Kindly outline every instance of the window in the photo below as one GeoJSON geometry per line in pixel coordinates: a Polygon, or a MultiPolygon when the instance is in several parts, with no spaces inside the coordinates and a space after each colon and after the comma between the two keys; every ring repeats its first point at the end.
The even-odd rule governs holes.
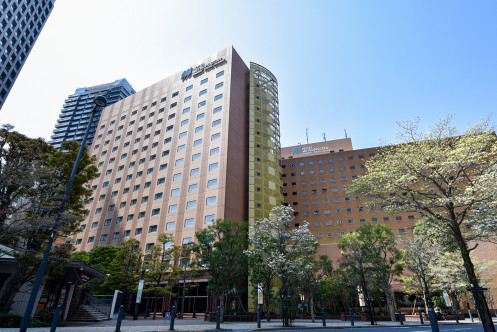
{"type": "Polygon", "coordinates": [[[147,170],[147,174],[152,174],[154,169],[153,167],[148,169],[147,170]]]}
{"type": "Polygon", "coordinates": [[[108,207],[108,211],[114,211],[115,209],[115,204],[110,204],[108,207]]]}
{"type": "Polygon", "coordinates": [[[161,193],[156,193],[154,197],[154,200],[161,199],[162,199],[163,195],[162,191],[161,193]]]}
{"type": "Polygon", "coordinates": [[[224,83],[225,82],[219,82],[221,83],[217,83],[215,86],[215,90],[216,89],[223,87],[224,83]]]}
{"type": "Polygon", "coordinates": [[[182,176],[182,173],[177,173],[173,175],[173,181],[180,180],[182,176]]]}
{"type": "Polygon", "coordinates": [[[219,163],[216,162],[216,163],[209,164],[209,171],[217,170],[219,167],[219,163]]]}
{"type": "Polygon", "coordinates": [[[149,230],[148,231],[149,233],[156,232],[157,230],[157,225],[151,225],[153,226],[149,226],[149,230]]]}
{"type": "Polygon", "coordinates": [[[408,220],[414,220],[415,219],[413,215],[409,215],[408,218],[408,220]]]}
{"type": "Polygon", "coordinates": [[[139,190],[140,186],[139,184],[134,186],[133,191],[135,191],[139,190]]]}
{"type": "Polygon", "coordinates": [[[175,222],[170,222],[166,223],[166,230],[174,230],[175,228],[175,222]]]}
{"type": "Polygon", "coordinates": [[[220,72],[219,71],[216,75],[216,78],[218,78],[224,75],[224,70],[220,72]]]}
{"type": "Polygon", "coordinates": [[[199,96],[205,95],[207,93],[207,89],[203,89],[205,90],[201,90],[199,93],[199,96]]]}
{"type": "Polygon", "coordinates": [[[371,218],[372,223],[373,222],[377,222],[377,218],[371,218]]]}
{"type": "Polygon", "coordinates": [[[127,221],[130,221],[134,219],[134,214],[129,214],[127,217],[127,221]]]}
{"type": "Polygon", "coordinates": [[[191,243],[193,240],[193,238],[191,237],[186,237],[188,238],[183,238],[182,243],[184,245],[191,243]]]}
{"type": "Polygon", "coordinates": [[[159,170],[161,171],[167,169],[167,163],[163,164],[161,164],[159,170]]]}
{"type": "Polygon", "coordinates": [[[184,126],[188,124],[189,123],[189,119],[186,119],[181,121],[181,126],[184,126]]]}
{"type": "Polygon", "coordinates": [[[177,152],[180,152],[185,150],[186,148],[186,147],[184,144],[177,147],[177,152]]]}
{"type": "Polygon", "coordinates": [[[157,181],[157,185],[159,185],[165,183],[165,177],[161,177],[163,178],[159,178],[157,181]]]}
{"type": "Polygon", "coordinates": [[[168,212],[173,213],[173,212],[177,212],[178,210],[178,205],[176,204],[172,205],[170,205],[168,209],[168,212]]]}
{"type": "Polygon", "coordinates": [[[193,154],[192,157],[192,161],[195,161],[200,159],[201,157],[201,153],[195,153],[197,154],[193,154]]]}
{"type": "Polygon", "coordinates": [[[93,222],[91,226],[92,229],[98,227],[98,222],[93,222]]]}
{"type": "Polygon", "coordinates": [[[188,108],[183,109],[182,114],[186,114],[186,113],[190,112],[190,107],[186,107],[188,108]]]}
{"type": "Polygon", "coordinates": [[[169,137],[164,140],[164,144],[170,143],[172,139],[173,138],[169,137]]]}
{"type": "Polygon", "coordinates": [[[202,144],[202,139],[197,139],[199,140],[195,140],[193,144],[194,147],[198,146],[202,144]]]}
{"type": "Polygon", "coordinates": [[[200,108],[206,105],[206,101],[200,101],[202,102],[198,103],[198,108],[200,108]]]}
{"type": "Polygon", "coordinates": [[[364,223],[367,221],[364,219],[359,219],[360,223],[364,223]]]}
{"type": "Polygon", "coordinates": [[[130,202],[130,206],[133,206],[137,204],[137,199],[132,199],[130,202]]]}
{"type": "Polygon", "coordinates": [[[123,237],[129,237],[130,235],[130,230],[125,230],[123,234],[123,237]]]}
{"type": "Polygon", "coordinates": [[[202,80],[201,81],[200,85],[202,85],[208,82],[208,78],[206,78],[202,80]]]}
{"type": "Polygon", "coordinates": [[[221,119],[219,119],[212,122],[212,127],[213,127],[217,126],[221,124],[221,119]]]}
{"type": "Polygon", "coordinates": [[[102,208],[97,208],[95,212],[95,214],[100,214],[102,212],[102,208]]]}
{"type": "Polygon", "coordinates": [[[213,197],[207,197],[206,201],[206,205],[211,205],[216,203],[216,196],[211,196],[213,197]]]}
{"type": "Polygon", "coordinates": [[[191,100],[192,96],[189,96],[185,98],[184,101],[185,103],[191,100]]]}
{"type": "Polygon", "coordinates": [[[187,136],[187,131],[183,132],[179,134],[179,139],[181,139],[187,136]]]}
{"type": "Polygon", "coordinates": [[[221,148],[217,147],[210,150],[210,156],[212,156],[218,154],[219,154],[220,149],[221,148]]]}
{"type": "Polygon", "coordinates": [[[143,198],[142,196],[141,203],[145,203],[148,202],[148,196],[144,196],[143,198]]]}
{"type": "Polygon", "coordinates": [[[183,165],[184,161],[184,158],[179,158],[181,159],[177,159],[175,162],[175,166],[183,165]]]}
{"type": "Polygon", "coordinates": [[[195,168],[190,171],[190,176],[198,175],[199,173],[199,168],[195,168]]]}
{"type": "Polygon", "coordinates": [[[139,235],[142,234],[142,228],[137,228],[135,231],[135,235],[139,235]]]}
{"type": "Polygon", "coordinates": [[[390,218],[388,217],[383,217],[383,221],[385,222],[389,222],[390,220],[390,218]]]}
{"type": "Polygon", "coordinates": [[[191,85],[185,88],[187,89],[185,91],[187,92],[191,90],[192,90],[193,86],[194,85],[191,85]]]}
{"type": "Polygon", "coordinates": [[[92,236],[93,237],[89,237],[87,241],[87,243],[93,243],[94,241],[94,237],[92,236]]]}
{"type": "Polygon", "coordinates": [[[124,194],[128,193],[130,188],[128,187],[123,189],[123,194],[124,194]]]}
{"type": "Polygon", "coordinates": [[[222,111],[222,106],[217,106],[219,107],[214,108],[213,113],[214,114],[215,114],[222,111]]]}
{"type": "Polygon", "coordinates": [[[213,134],[211,137],[211,141],[212,141],[216,140],[220,138],[220,133],[215,133],[217,134],[213,134]]]}
{"type": "Polygon", "coordinates": [[[116,224],[118,224],[122,222],[123,218],[124,217],[121,216],[117,217],[116,222],[116,224]]]}
{"type": "Polygon", "coordinates": [[[162,152],[162,157],[168,156],[170,152],[169,150],[166,150],[162,152]]]}
{"type": "Polygon", "coordinates": [[[175,102],[170,105],[170,109],[171,109],[177,106],[177,102],[175,102]]]}
{"type": "Polygon", "coordinates": [[[160,214],[160,208],[157,208],[152,210],[152,214],[150,215],[155,216],[160,214]]]}
{"type": "Polygon", "coordinates": [[[175,188],[171,190],[171,195],[169,196],[175,196],[179,195],[180,191],[180,190],[179,188],[175,188]]]}
{"type": "Polygon", "coordinates": [[[196,200],[192,200],[194,201],[188,201],[186,205],[186,209],[188,209],[195,208],[196,206],[196,200]]]}
{"type": "Polygon", "coordinates": [[[198,184],[191,184],[190,186],[189,184],[188,192],[190,192],[197,191],[198,189],[198,184]]]}
{"type": "Polygon", "coordinates": [[[119,232],[114,232],[113,235],[113,237],[111,238],[115,239],[119,239],[119,232]]]}
{"type": "Polygon", "coordinates": [[[212,179],[208,181],[207,186],[209,188],[217,185],[217,179],[212,179]]]}
{"type": "Polygon", "coordinates": [[[395,219],[397,221],[401,221],[402,219],[402,217],[400,216],[396,216],[395,219]]]}

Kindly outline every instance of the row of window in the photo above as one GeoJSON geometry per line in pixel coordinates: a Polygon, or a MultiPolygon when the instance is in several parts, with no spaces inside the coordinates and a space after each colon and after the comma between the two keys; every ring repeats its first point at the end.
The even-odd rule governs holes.
{"type": "MultiPolygon", "coordinates": [[[[403,228],[399,228],[398,231],[399,234],[406,234],[407,230],[403,228]]],[[[316,237],[318,238],[322,238],[323,237],[323,233],[316,233],[316,237]]],[[[327,235],[327,237],[333,237],[334,235],[334,233],[332,232],[328,232],[327,235]]],[[[339,237],[340,236],[344,236],[345,234],[345,232],[338,232],[339,237]]],[[[354,232],[348,232],[351,234],[354,232]]]]}
{"type": "MultiPolygon", "coordinates": [[[[339,219],[335,221],[337,225],[340,225],[344,223],[344,222],[345,221],[339,219]]],[[[314,222],[314,226],[321,226],[323,222],[319,221],[315,221],[317,222],[314,222]]],[[[356,220],[352,219],[348,219],[347,222],[349,224],[354,224],[356,220]]],[[[325,225],[333,225],[333,223],[331,220],[327,220],[326,222],[325,220],[325,225]]],[[[358,223],[366,223],[366,219],[364,218],[360,218],[358,223]]],[[[389,222],[390,221],[390,217],[383,217],[383,221],[385,222],[389,222]]],[[[374,222],[378,222],[378,218],[374,217],[369,220],[374,223],[374,222]]],[[[409,214],[408,219],[409,220],[413,221],[414,220],[414,216],[409,214]]],[[[399,216],[396,216],[395,219],[397,221],[401,221],[403,217],[399,216]]],[[[295,223],[295,227],[299,227],[300,225],[299,223],[295,223]]]]}
{"type": "MultiPolygon", "coordinates": [[[[337,161],[352,160],[354,160],[354,156],[349,156],[347,157],[340,157],[336,158],[337,161]]],[[[327,163],[331,163],[335,161],[333,158],[329,158],[327,163]]],[[[309,165],[313,165],[316,163],[313,161],[308,161],[307,164],[309,165]]],[[[324,160],[318,160],[318,163],[316,164],[324,164],[324,160]]],[[[358,155],[359,160],[360,159],[364,159],[364,155],[360,154],[362,155],[358,155]]],[[[290,163],[289,166],[292,167],[296,167],[296,164],[294,163],[290,163]]],[[[305,162],[301,162],[300,161],[299,166],[305,166],[305,162]]],[[[376,154],[373,153],[369,154],[369,157],[374,157],[375,155],[376,154]]],[[[282,168],[286,168],[286,165],[282,165],[282,168]]]]}
{"type": "MultiPolygon", "coordinates": [[[[194,226],[195,222],[195,218],[187,218],[184,222],[184,227],[190,227],[194,226]]],[[[204,223],[209,224],[213,223],[215,219],[215,215],[206,215],[204,218],[204,223]]],[[[176,221],[166,223],[166,230],[175,230],[176,221]]],[[[153,233],[158,231],[158,225],[151,225],[148,229],[148,233],[153,233]]],[[[135,235],[141,235],[144,229],[141,228],[135,228],[135,235]]],[[[100,237],[100,241],[107,241],[108,234],[102,234],[100,237]]],[[[123,237],[129,237],[131,233],[131,230],[125,230],[123,233],[123,237]]],[[[112,239],[119,239],[120,232],[114,232],[112,239]]],[[[96,237],[92,236],[88,238],[87,243],[93,243],[96,237]]],[[[82,238],[76,240],[76,245],[80,245],[82,242],[82,238]]],[[[99,223],[93,223],[91,228],[97,227],[99,223]]],[[[84,230],[84,228],[81,229],[84,230]]]]}
{"type": "MultiPolygon", "coordinates": [[[[220,82],[215,85],[215,89],[218,89],[224,86],[224,82],[220,82]]],[[[216,74],[216,79],[224,75],[224,70],[216,74]]],[[[175,91],[177,92],[173,92],[171,98],[175,98],[179,95],[179,91],[175,91]]],[[[207,93],[207,89],[203,89],[199,94],[199,97],[207,93]]],[[[186,92],[187,92],[193,89],[193,85],[191,85],[186,87],[186,92]]],[[[200,86],[208,82],[208,78],[201,81],[200,86]]],[[[166,101],[168,97],[164,97],[159,101],[162,103],[166,101]]],[[[126,115],[122,115],[120,119],[121,122],[126,119],[126,115]]],[[[157,101],[151,102],[151,107],[156,106],[157,101]]],[[[137,114],[139,110],[134,110],[131,115],[132,116],[137,114]]],[[[147,105],[142,107],[142,111],[146,111],[148,107],[147,105]]],[[[105,124],[100,126],[100,130],[103,130],[105,128],[105,124]]],[[[116,121],[112,119],[110,125],[114,125],[116,121]]],[[[149,115],[150,118],[155,114],[152,111],[149,115]]],[[[140,121],[145,120],[145,116],[141,116],[140,121]]],[[[215,101],[221,99],[222,97],[215,96],[219,99],[215,99],[215,101]]],[[[159,112],[160,113],[164,111],[163,107],[159,112]]],[[[112,133],[111,130],[108,134],[112,133]]],[[[170,108],[174,108],[171,105],[170,108]]],[[[185,97],[185,102],[187,101],[185,97]]]]}
{"type": "MultiPolygon", "coordinates": [[[[311,170],[307,172],[310,175],[317,174],[315,170],[311,170]]],[[[322,174],[325,173],[325,169],[319,169],[317,172],[322,174]]],[[[355,170],[356,168],[355,164],[348,167],[351,170],[355,170]]],[[[307,174],[306,171],[301,171],[300,174],[301,176],[305,176],[307,174]]],[[[340,171],[344,171],[345,169],[345,167],[340,167],[338,168],[340,171]]],[[[330,167],[329,172],[335,172],[335,168],[331,168],[330,167]]],[[[292,177],[297,175],[297,174],[293,172],[289,175],[292,176],[292,177]]],[[[285,177],[288,175],[285,173],[281,175],[283,176],[281,177],[285,177]]],[[[365,168],[365,167],[362,163],[360,166],[361,168],[365,168]]]]}

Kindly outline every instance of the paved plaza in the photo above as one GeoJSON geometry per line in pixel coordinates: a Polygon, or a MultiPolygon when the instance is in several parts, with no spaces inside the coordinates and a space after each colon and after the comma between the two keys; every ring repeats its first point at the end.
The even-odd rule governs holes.
{"type": "MultiPolygon", "coordinates": [[[[135,321],[129,318],[122,321],[121,332],[152,332],[169,331],[170,320],[159,319],[153,320],[149,318],[145,319],[141,318],[135,321]]],[[[89,323],[66,323],[66,326],[57,327],[57,332],[115,332],[116,320],[108,320],[108,321],[89,323]]],[[[221,329],[225,331],[275,330],[281,330],[283,329],[281,320],[273,320],[270,322],[263,321],[261,325],[261,329],[257,329],[256,322],[226,322],[221,325],[221,329]]],[[[291,328],[283,328],[287,330],[322,329],[337,328],[346,329],[351,328],[351,323],[337,320],[327,320],[327,327],[324,328],[321,321],[317,319],[314,324],[309,320],[296,320],[291,328]]],[[[215,330],[216,326],[215,322],[207,322],[200,318],[190,318],[182,320],[175,319],[175,330],[182,331],[211,331],[215,330]]],[[[454,330],[459,330],[463,325],[481,326],[477,319],[473,324],[470,319],[462,320],[459,325],[454,321],[442,321],[438,323],[441,325],[452,325],[454,330]]],[[[380,322],[375,327],[380,331],[388,328],[401,327],[399,322],[380,322]]],[[[369,322],[358,321],[354,323],[356,328],[363,328],[372,327],[369,322]]],[[[409,321],[404,323],[404,327],[410,327],[421,326],[418,321],[409,321]]],[[[48,332],[51,328],[29,328],[28,332],[48,332]]],[[[18,328],[0,328],[0,332],[17,332],[18,328]]],[[[428,327],[429,323],[425,322],[424,326],[428,327]]],[[[494,324],[497,323],[497,319],[494,319],[494,324]]],[[[449,328],[443,330],[451,330],[453,329],[449,328]]]]}

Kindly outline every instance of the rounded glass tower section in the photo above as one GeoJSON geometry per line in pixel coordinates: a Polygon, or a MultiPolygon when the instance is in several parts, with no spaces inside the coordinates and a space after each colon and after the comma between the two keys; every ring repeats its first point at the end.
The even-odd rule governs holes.
{"type": "Polygon", "coordinates": [[[281,157],[280,152],[280,135],[278,89],[277,79],[268,69],[255,63],[250,63],[249,122],[249,209],[248,213],[249,219],[249,225],[253,225],[255,221],[268,217],[271,209],[282,204],[283,198],[281,192],[282,183],[280,172],[281,157]]]}

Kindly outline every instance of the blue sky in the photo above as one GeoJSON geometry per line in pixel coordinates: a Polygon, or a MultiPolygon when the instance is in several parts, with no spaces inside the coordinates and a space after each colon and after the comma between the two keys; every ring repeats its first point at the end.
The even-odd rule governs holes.
{"type": "Polygon", "coordinates": [[[380,145],[380,140],[395,141],[396,122],[421,117],[426,127],[448,114],[453,114],[456,126],[461,130],[494,112],[497,105],[497,1],[352,1],[257,1],[69,0],[57,0],[53,12],[0,113],[0,123],[10,123],[28,136],[49,138],[65,98],[79,87],[105,83],[125,76],[137,91],[229,45],[233,44],[246,63],[256,62],[270,69],[278,77],[280,102],[281,140],[283,146],[306,142],[305,130],[309,128],[309,142],[321,141],[323,131],[328,139],[342,138],[346,129],[356,149],[380,145]]]}

